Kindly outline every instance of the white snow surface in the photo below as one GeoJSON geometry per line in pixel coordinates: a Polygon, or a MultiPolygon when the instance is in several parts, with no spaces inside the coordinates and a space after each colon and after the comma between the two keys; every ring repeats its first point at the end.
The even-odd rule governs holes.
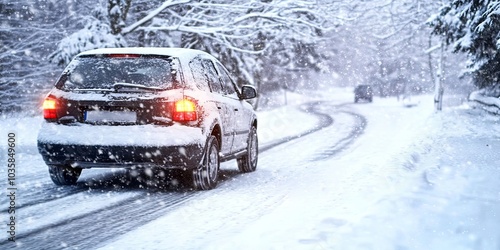
{"type": "MultiPolygon", "coordinates": [[[[463,105],[456,107],[445,107],[442,112],[433,112],[433,96],[415,96],[409,101],[399,102],[394,98],[375,98],[373,103],[353,104],[352,88],[341,88],[327,92],[295,96],[289,95],[289,106],[258,112],[260,146],[267,145],[277,140],[302,133],[318,126],[319,117],[301,110],[302,104],[317,99],[322,100],[320,111],[331,115],[334,120],[332,125],[314,133],[274,147],[260,154],[257,172],[238,175],[222,183],[214,190],[204,192],[154,220],[105,242],[95,242],[95,246],[104,249],[500,249],[500,153],[500,117],[463,105]],[[331,141],[342,140],[357,120],[353,113],[366,118],[365,130],[343,149],[331,148],[331,141]]],[[[43,122],[41,117],[3,117],[0,121],[0,135],[5,139],[8,132],[16,132],[21,157],[19,183],[25,193],[50,180],[48,174],[35,183],[22,181],[30,174],[38,173],[43,164],[40,157],[25,157],[22,151],[35,148],[38,130],[43,122]]],[[[73,199],[66,198],[56,202],[66,209],[60,216],[50,210],[54,207],[37,207],[19,211],[19,234],[62,219],[67,213],[84,214],[80,207],[72,205],[73,199]]],[[[90,204],[86,207],[103,207],[108,202],[115,202],[138,193],[133,192],[120,196],[112,192],[109,201],[106,195],[90,192],[80,197],[90,204]]],[[[235,169],[235,162],[231,161],[220,165],[224,169],[235,169]]],[[[7,177],[6,170],[2,167],[0,174],[7,177]]],[[[2,196],[2,205],[7,203],[2,196]]],[[[2,153],[6,145],[1,145],[2,153]]]]}
{"type": "Polygon", "coordinates": [[[127,145],[148,146],[166,146],[170,145],[174,146],[185,145],[200,145],[206,140],[200,128],[191,127],[175,124],[169,127],[157,125],[112,126],[100,126],[97,131],[96,126],[88,124],[83,124],[72,126],[60,125],[53,123],[43,123],[38,139],[42,141],[59,144],[76,145],[106,145],[123,146],[127,145]]]}

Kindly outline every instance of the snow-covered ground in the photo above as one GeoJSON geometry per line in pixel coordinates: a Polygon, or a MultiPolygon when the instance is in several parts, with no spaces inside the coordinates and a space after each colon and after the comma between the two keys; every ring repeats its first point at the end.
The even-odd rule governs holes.
{"type": "MultiPolygon", "coordinates": [[[[83,247],[110,249],[500,249],[500,146],[500,118],[464,105],[444,108],[442,112],[434,113],[432,96],[418,96],[399,102],[394,98],[375,98],[373,103],[354,104],[352,89],[345,88],[303,96],[288,95],[289,106],[259,111],[259,136],[261,148],[281,139],[305,133],[321,125],[319,114],[327,114],[332,120],[320,130],[269,148],[260,154],[258,170],[253,173],[232,175],[219,184],[216,190],[197,193],[194,199],[189,199],[153,219],[148,219],[133,228],[122,228],[106,239],[90,238],[78,245],[68,244],[69,239],[51,238],[46,241],[58,242],[60,248],[83,247]]],[[[19,209],[19,236],[43,226],[61,221],[71,226],[72,221],[64,219],[69,216],[89,217],[88,222],[93,222],[92,214],[84,214],[115,204],[121,204],[132,196],[143,195],[134,189],[129,192],[104,191],[95,193],[95,188],[89,187],[89,191],[49,202],[19,209]]],[[[20,144],[19,183],[20,189],[19,204],[23,204],[23,197],[50,184],[50,180],[41,160],[35,150],[36,136],[41,118],[5,118],[0,120],[0,134],[4,139],[9,131],[15,132],[20,144]],[[34,181],[29,175],[38,176],[34,181]]],[[[165,194],[148,194],[149,199],[161,199],[157,201],[131,204],[138,207],[145,204],[161,207],[165,194]]],[[[38,245],[31,245],[29,239],[21,239],[18,246],[23,249],[36,249],[38,245]]],[[[82,181],[91,181],[99,170],[87,170],[82,176],[82,181]]],[[[132,220],[140,221],[148,216],[148,206],[132,220]]],[[[220,166],[227,172],[236,167],[232,160],[220,166]]],[[[75,224],[74,231],[85,232],[85,224],[75,224]]],[[[101,220],[103,227],[117,222],[101,220]]],[[[6,179],[6,168],[2,167],[0,173],[6,179]]],[[[0,204],[8,204],[4,195],[0,200],[0,204]]],[[[4,162],[6,153],[2,153],[0,160],[4,162]]],[[[58,192],[72,191],[58,188],[58,192]]],[[[2,222],[4,232],[7,224],[2,222]]]]}

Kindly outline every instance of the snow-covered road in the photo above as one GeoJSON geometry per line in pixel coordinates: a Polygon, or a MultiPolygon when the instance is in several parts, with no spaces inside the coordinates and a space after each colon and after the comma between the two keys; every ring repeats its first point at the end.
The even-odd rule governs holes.
{"type": "MultiPolygon", "coordinates": [[[[374,103],[353,104],[351,89],[337,89],[325,97],[259,113],[259,133],[261,149],[257,172],[240,175],[234,161],[221,164],[224,177],[215,191],[195,192],[183,187],[157,186],[165,179],[132,178],[121,170],[86,170],[76,187],[56,187],[51,182],[44,164],[35,148],[36,130],[41,118],[2,119],[0,135],[13,131],[19,139],[18,153],[17,242],[7,242],[7,233],[0,242],[0,248],[16,246],[22,249],[92,249],[96,248],[109,249],[500,249],[500,188],[497,184],[500,164],[500,127],[498,118],[466,108],[450,108],[438,114],[433,113],[431,96],[414,97],[410,104],[392,99],[375,99],[374,103]]],[[[0,174],[7,178],[6,168],[1,168],[0,174]]],[[[0,203],[7,205],[6,196],[1,196],[0,203]]],[[[1,153],[0,162],[5,162],[5,153],[1,153]]]]}

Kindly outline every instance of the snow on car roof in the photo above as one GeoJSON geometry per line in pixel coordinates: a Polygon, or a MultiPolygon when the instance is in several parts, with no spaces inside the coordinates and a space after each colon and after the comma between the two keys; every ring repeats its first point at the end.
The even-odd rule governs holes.
{"type": "Polygon", "coordinates": [[[79,56],[82,55],[109,54],[137,54],[158,55],[171,56],[175,57],[188,59],[189,58],[193,58],[200,54],[209,56],[209,54],[203,51],[199,50],[190,49],[182,48],[176,48],[154,47],[129,47],[125,48],[108,48],[96,49],[83,52],[77,55],[79,56]]]}

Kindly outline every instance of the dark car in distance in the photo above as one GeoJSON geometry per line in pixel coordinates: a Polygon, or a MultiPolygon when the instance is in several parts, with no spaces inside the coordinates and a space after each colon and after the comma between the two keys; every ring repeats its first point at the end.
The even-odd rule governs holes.
{"type": "Polygon", "coordinates": [[[358,100],[365,100],[369,102],[372,102],[373,100],[373,90],[371,86],[369,85],[359,85],[355,87],[354,92],[354,102],[356,103],[360,101],[358,100]]]}
{"type": "Polygon", "coordinates": [[[83,169],[98,167],[108,168],[155,167],[180,170],[190,174],[195,189],[204,190],[215,188],[219,177],[219,163],[236,158],[240,172],[251,172],[256,170],[258,155],[257,118],[253,108],[246,100],[257,97],[255,87],[247,85],[238,88],[231,78],[227,70],[216,58],[202,51],[177,48],[110,48],[82,52],[70,62],[43,103],[44,121],[38,135],[38,149],[48,167],[51,180],[58,185],[70,185],[76,183],[83,169]]]}

